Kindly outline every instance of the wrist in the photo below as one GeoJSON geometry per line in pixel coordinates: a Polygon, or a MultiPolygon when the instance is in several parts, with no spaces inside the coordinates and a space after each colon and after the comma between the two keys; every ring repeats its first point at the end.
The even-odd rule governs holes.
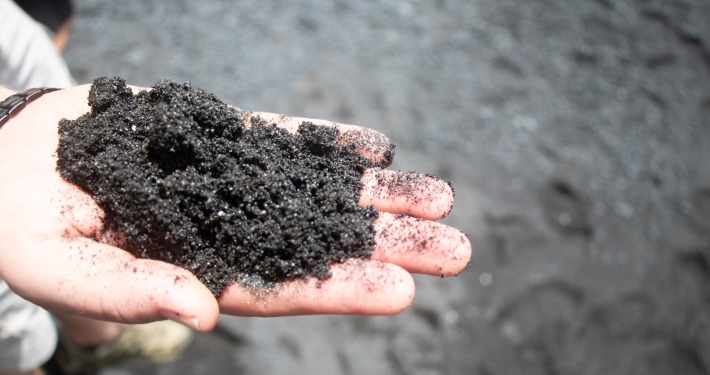
{"type": "Polygon", "coordinates": [[[9,96],[0,102],[0,128],[18,113],[27,106],[27,104],[39,98],[47,93],[59,90],[55,88],[32,88],[9,96]]]}
{"type": "Polygon", "coordinates": [[[0,85],[0,101],[2,101],[9,97],[10,96],[16,93],[16,91],[10,89],[2,85],[0,85]]]}

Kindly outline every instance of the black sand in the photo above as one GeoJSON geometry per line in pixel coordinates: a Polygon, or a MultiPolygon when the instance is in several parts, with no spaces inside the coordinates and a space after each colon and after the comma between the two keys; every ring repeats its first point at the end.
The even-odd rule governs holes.
{"type": "Polygon", "coordinates": [[[395,317],[299,317],[262,320],[222,317],[218,326],[234,336],[229,342],[217,334],[206,336],[181,362],[155,368],[140,362],[117,365],[101,374],[125,373],[186,375],[230,373],[284,375],[297,373],[360,374],[411,374],[706,375],[710,374],[710,98],[710,26],[707,0],[641,1],[498,0],[281,2],[210,0],[195,2],[122,2],[75,0],[78,14],[66,57],[79,82],[116,72],[135,84],[148,85],[160,76],[191,82],[243,107],[372,126],[398,142],[393,169],[425,171],[453,181],[457,191],[456,206],[445,222],[469,234],[474,249],[472,266],[457,278],[416,277],[417,293],[411,309],[395,317]]]}
{"type": "Polygon", "coordinates": [[[360,177],[370,163],[351,148],[338,144],[339,130],[302,122],[296,135],[252,117],[250,129],[245,127],[242,113],[201,90],[192,90],[188,84],[160,81],[149,90],[134,95],[121,78],[100,78],[95,81],[88,99],[92,110],[75,121],[62,120],[60,130],[58,169],[63,177],[85,189],[105,212],[105,230],[125,234],[123,247],[137,256],[165,261],[189,269],[218,296],[227,285],[235,280],[270,283],[311,276],[321,280],[329,277],[329,264],[351,258],[369,258],[374,243],[373,219],[377,216],[373,207],[358,207],[360,177]]]}

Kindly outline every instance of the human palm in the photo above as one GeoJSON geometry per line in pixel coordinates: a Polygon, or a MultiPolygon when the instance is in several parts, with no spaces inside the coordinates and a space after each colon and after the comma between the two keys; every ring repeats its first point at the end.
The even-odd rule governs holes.
{"type": "MultiPolygon", "coordinates": [[[[200,330],[209,330],[214,327],[219,313],[247,316],[272,316],[306,314],[394,314],[408,307],[414,295],[414,285],[410,272],[441,276],[458,274],[469,263],[471,248],[465,235],[458,230],[433,221],[447,215],[453,203],[453,191],[447,183],[434,177],[375,168],[364,172],[360,204],[374,206],[380,213],[375,222],[376,243],[371,260],[351,260],[331,265],[331,278],[319,283],[317,279],[293,280],[268,289],[253,289],[233,282],[218,299],[188,270],[160,261],[138,258],[102,237],[103,213],[88,194],[61,178],[56,169],[57,125],[61,118],[75,119],[89,110],[87,99],[89,86],[80,86],[48,94],[29,105],[0,130],[0,239],[0,274],[19,295],[52,311],[126,323],[138,323],[170,318],[200,330]]],[[[292,118],[273,114],[245,112],[245,118],[257,115],[268,121],[292,130],[305,120],[324,125],[336,125],[341,131],[341,142],[355,144],[364,156],[385,167],[391,158],[391,143],[382,135],[370,129],[309,119],[292,118]]]]}

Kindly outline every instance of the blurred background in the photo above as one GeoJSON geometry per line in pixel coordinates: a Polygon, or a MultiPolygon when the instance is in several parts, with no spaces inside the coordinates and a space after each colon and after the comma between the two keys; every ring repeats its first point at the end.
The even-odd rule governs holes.
{"type": "Polygon", "coordinates": [[[453,181],[457,193],[455,209],[444,222],[466,231],[474,247],[473,264],[457,278],[416,277],[418,290],[413,307],[396,317],[322,316],[269,319],[222,317],[216,332],[199,336],[182,362],[158,367],[134,360],[106,370],[104,374],[634,374],[710,374],[710,12],[707,0],[475,0],[299,1],[75,0],[74,26],[65,56],[74,75],[81,84],[103,75],[120,75],[132,84],[149,85],[162,77],[190,83],[242,108],[333,120],[372,127],[388,135],[398,146],[393,168],[434,174],[453,181]]]}

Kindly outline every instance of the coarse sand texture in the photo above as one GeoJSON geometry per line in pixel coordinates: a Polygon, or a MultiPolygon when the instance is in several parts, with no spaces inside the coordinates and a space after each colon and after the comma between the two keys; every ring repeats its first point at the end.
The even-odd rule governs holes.
{"type": "Polygon", "coordinates": [[[373,222],[377,215],[375,208],[358,206],[361,175],[372,163],[358,154],[353,147],[340,145],[338,129],[305,122],[293,134],[257,118],[245,118],[245,112],[228,106],[209,93],[169,81],[159,81],[151,89],[134,94],[121,78],[99,78],[93,84],[88,99],[91,111],[77,119],[60,121],[57,167],[61,175],[90,194],[105,213],[104,233],[121,233],[121,247],[140,257],[166,261],[190,270],[217,296],[233,281],[262,284],[312,276],[322,280],[329,276],[329,264],[352,258],[369,258],[374,244],[373,222]]]}

